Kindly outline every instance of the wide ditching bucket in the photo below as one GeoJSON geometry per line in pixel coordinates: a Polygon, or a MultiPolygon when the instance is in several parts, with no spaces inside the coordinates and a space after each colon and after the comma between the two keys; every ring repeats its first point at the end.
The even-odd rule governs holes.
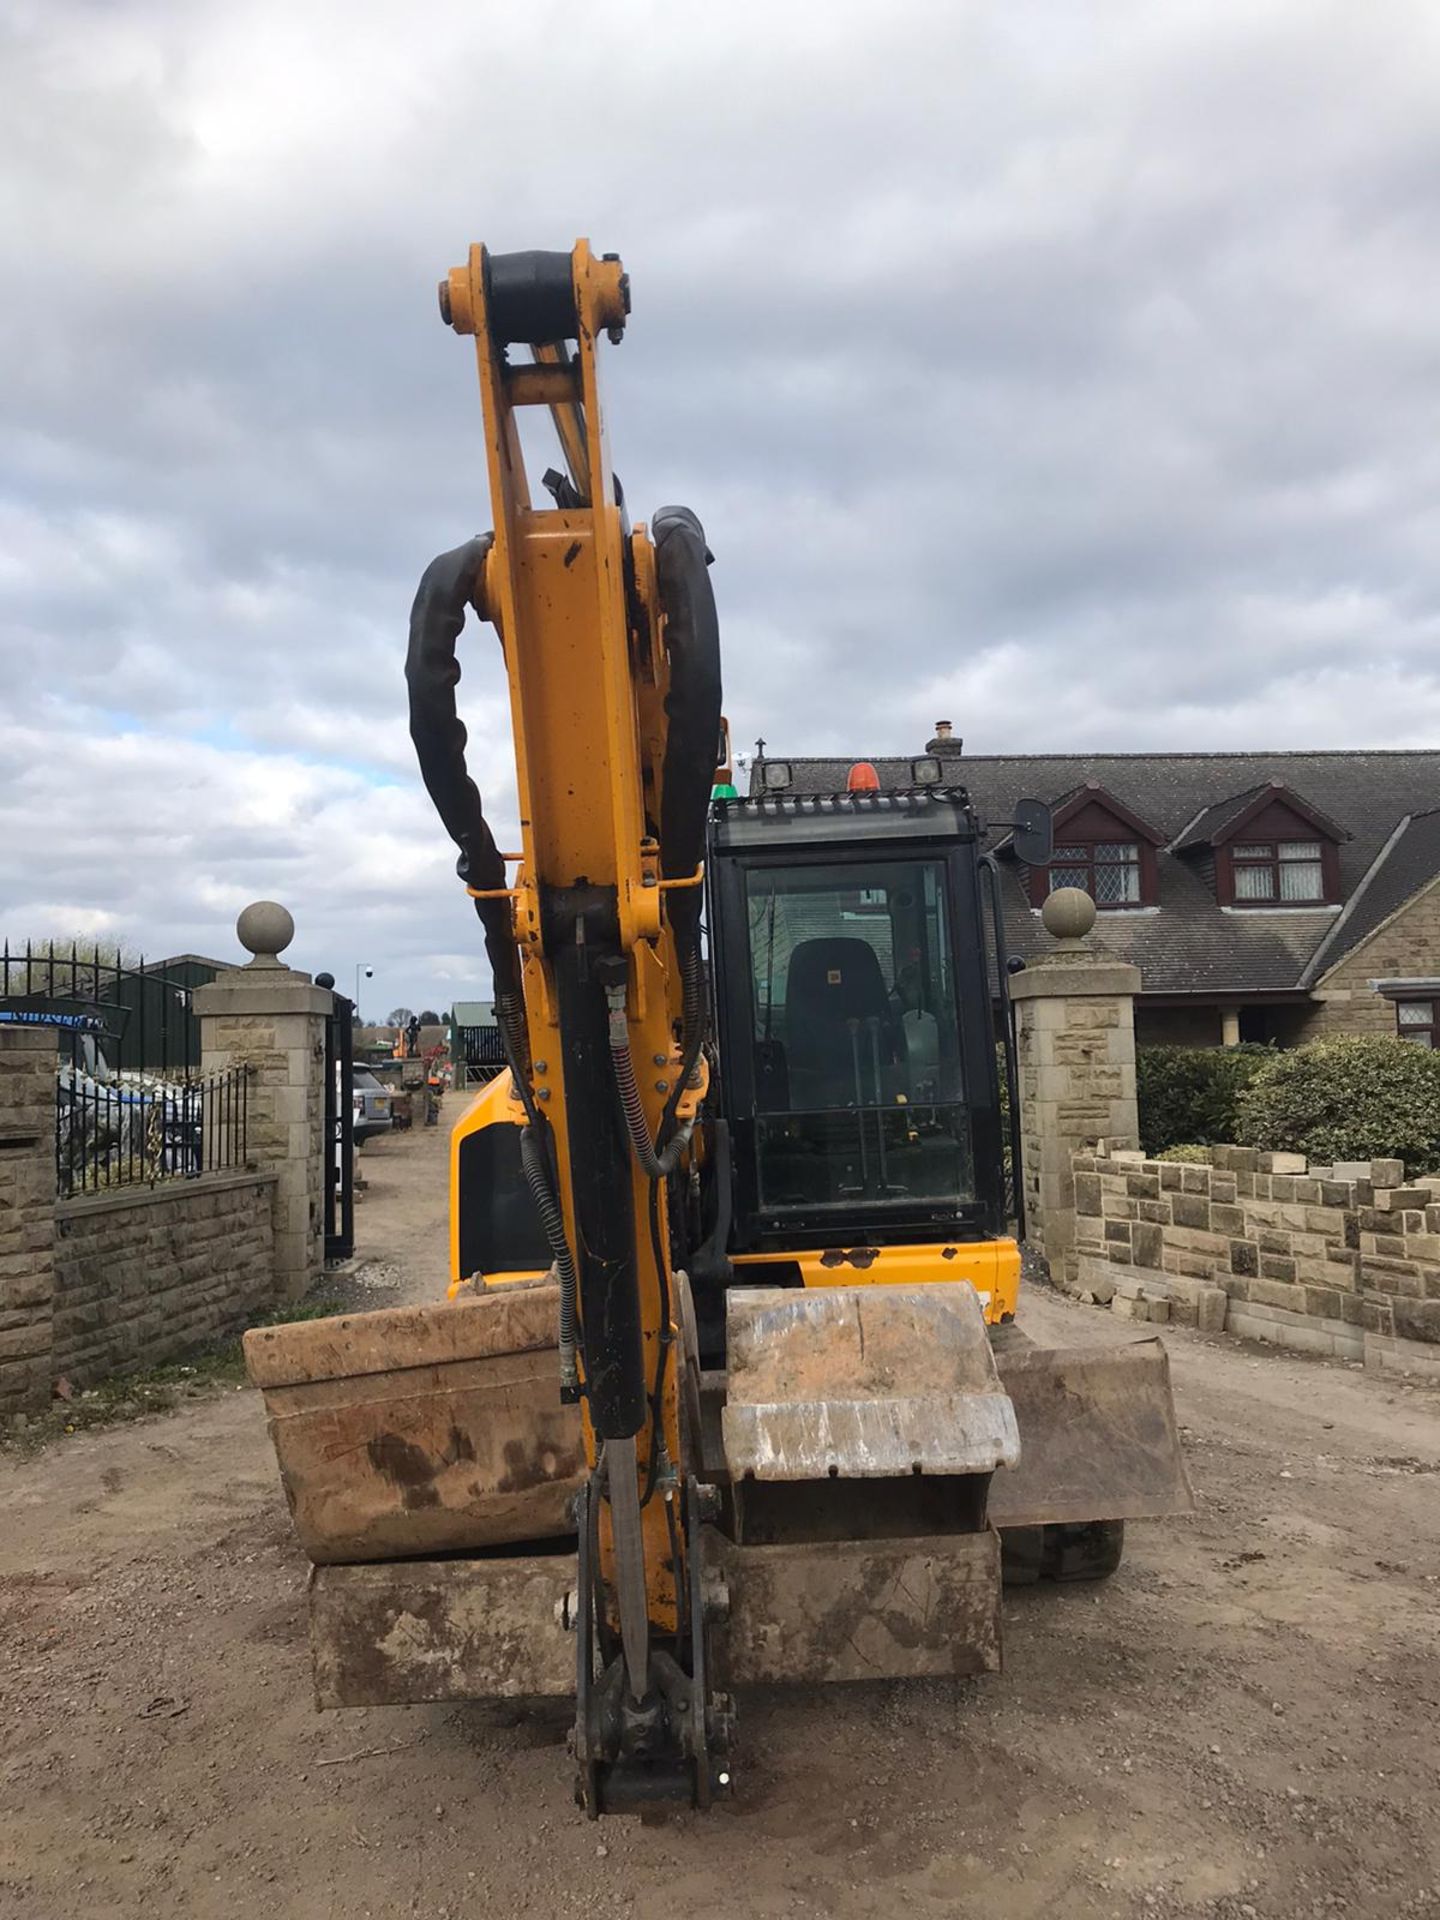
{"type": "Polygon", "coordinates": [[[721,1419],[724,1473],[730,1482],[730,1533],[711,1537],[709,1551],[722,1576],[730,1605],[716,1633],[716,1664],[728,1683],[805,1683],[974,1674],[1000,1665],[1000,1556],[997,1536],[984,1517],[990,1476],[1018,1457],[1020,1442],[1012,1406],[997,1376],[978,1297],[967,1285],[823,1289],[732,1288],[727,1300],[728,1376],[721,1419]]]}
{"type": "Polygon", "coordinates": [[[1014,1414],[997,1375],[977,1296],[968,1286],[941,1285],[800,1289],[732,1289],[727,1300],[728,1385],[722,1421],[725,1462],[733,1481],[788,1482],[887,1478],[918,1474],[949,1476],[987,1474],[1018,1459],[1020,1444],[1014,1414]]]}
{"type": "Polygon", "coordinates": [[[573,1532],[570,1504],[587,1473],[578,1408],[560,1404],[558,1353],[559,1287],[544,1285],[499,1289],[470,1300],[361,1313],[250,1330],[244,1340],[250,1380],[262,1390],[283,1486],[301,1544],[317,1565],[391,1560],[555,1538],[573,1532]]]}
{"type": "Polygon", "coordinates": [[[1014,1409],[1020,1436],[1019,1461],[993,1479],[989,1504],[990,1521],[999,1528],[1160,1517],[1193,1511],[1194,1501],[1181,1457],[1166,1351],[1160,1340],[1149,1339],[1123,1345],[1061,1349],[1022,1346],[997,1353],[999,1377],[1014,1409]]]}

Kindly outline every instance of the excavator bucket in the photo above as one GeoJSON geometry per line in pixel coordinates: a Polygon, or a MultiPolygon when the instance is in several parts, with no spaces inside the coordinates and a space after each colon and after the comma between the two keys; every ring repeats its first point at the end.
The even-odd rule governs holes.
{"type": "Polygon", "coordinates": [[[1026,1345],[997,1353],[998,1373],[1017,1418],[1021,1443],[1018,1463],[993,1479],[988,1511],[993,1525],[1001,1528],[1157,1517],[1192,1511],[1195,1504],[1180,1452],[1166,1351],[1161,1341],[1150,1339],[1126,1345],[1052,1350],[1026,1345]]]}
{"type": "MultiPolygon", "coordinates": [[[[1186,1512],[1194,1505],[1180,1458],[1165,1350],[1158,1341],[1063,1351],[991,1342],[976,1293],[963,1283],[914,1287],[732,1289],[726,1305],[730,1373],[702,1375],[704,1477],[729,1483],[728,1525],[702,1528],[717,1678],[728,1686],[970,1675],[1001,1665],[999,1531],[1186,1512]]],[[[296,1528],[315,1563],[310,1610],[317,1699],[325,1707],[572,1692],[577,1578],[569,1502],[583,1475],[578,1416],[556,1404],[556,1288],[502,1290],[467,1304],[398,1310],[261,1330],[246,1337],[251,1376],[262,1386],[296,1528]]]]}
{"type": "Polygon", "coordinates": [[[725,1461],[732,1479],[783,1482],[987,1474],[1018,1459],[1020,1444],[1014,1413],[997,1376],[977,1296],[970,1287],[939,1284],[915,1287],[733,1289],[727,1300],[728,1391],[722,1419],[725,1461]]]}
{"type": "Polygon", "coordinates": [[[730,1604],[716,1636],[716,1664],[729,1685],[973,1674],[1000,1666],[1000,1556],[997,1536],[985,1521],[985,1492],[993,1473],[1018,1459],[1020,1444],[1013,1408],[998,1378],[977,1294],[965,1284],[812,1289],[732,1289],[727,1300],[728,1383],[721,1418],[723,1468],[731,1483],[734,1538],[710,1540],[730,1604]]]}
{"type": "Polygon", "coordinates": [[[386,1561],[564,1537],[574,1531],[570,1507],[586,1473],[579,1409],[559,1404],[557,1285],[503,1288],[457,1303],[396,1308],[251,1330],[243,1342],[250,1379],[262,1389],[283,1486],[300,1542],[316,1565],[386,1561]]]}

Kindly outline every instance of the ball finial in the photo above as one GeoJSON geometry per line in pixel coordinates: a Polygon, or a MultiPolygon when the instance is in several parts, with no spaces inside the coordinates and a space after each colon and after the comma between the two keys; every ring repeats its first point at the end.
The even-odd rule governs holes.
{"type": "Polygon", "coordinates": [[[1046,931],[1058,941],[1079,941],[1089,934],[1095,923],[1096,907],[1093,899],[1083,888],[1063,887],[1052,891],[1044,902],[1041,917],[1046,931]]]}
{"type": "Polygon", "coordinates": [[[240,944],[254,956],[248,965],[259,967],[282,965],[278,956],[293,940],[295,929],[294,919],[285,907],[273,901],[261,901],[250,904],[238,915],[236,931],[240,944]]]}

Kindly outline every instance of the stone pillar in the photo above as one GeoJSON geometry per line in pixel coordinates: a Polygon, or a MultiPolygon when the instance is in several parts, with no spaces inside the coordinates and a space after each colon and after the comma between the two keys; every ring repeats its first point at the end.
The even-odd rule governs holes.
{"type": "Polygon", "coordinates": [[[43,1410],[49,1404],[52,1385],[52,1331],[56,1178],[57,1045],[53,1030],[0,1025],[0,1417],[43,1410]]]}
{"type": "Polygon", "coordinates": [[[259,902],[244,909],[237,922],[238,940],[254,956],[247,965],[231,969],[194,993],[194,1008],[201,1025],[202,1071],[207,1074],[242,1064],[252,1069],[248,1092],[248,1159],[277,1175],[274,1230],[277,1301],[288,1302],[300,1297],[323,1269],[324,1024],[334,1002],[331,992],[314,985],[309,976],[286,967],[278,957],[294,936],[292,915],[274,902],[259,902]]]}
{"type": "Polygon", "coordinates": [[[1050,894],[1042,913],[1043,924],[1056,941],[1053,950],[1009,981],[1017,1016],[1022,1144],[1028,1242],[1046,1256],[1057,1284],[1070,1285],[1076,1274],[1072,1155],[1103,1138],[1121,1149],[1138,1147],[1133,1004],[1141,983],[1140,969],[1098,953],[1088,939],[1097,911],[1088,893],[1067,887],[1050,894]]]}

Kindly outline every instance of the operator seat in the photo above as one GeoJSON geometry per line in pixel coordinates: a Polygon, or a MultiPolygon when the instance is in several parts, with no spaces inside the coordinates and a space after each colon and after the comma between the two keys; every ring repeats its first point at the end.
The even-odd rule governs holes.
{"type": "Polygon", "coordinates": [[[844,937],[823,937],[800,942],[792,952],[787,975],[786,1033],[792,1109],[830,1109],[873,1104],[884,1099],[884,1077],[896,1059],[890,998],[878,956],[866,940],[844,937]],[[879,1085],[875,1071],[876,1056],[882,1073],[879,1085]]]}

